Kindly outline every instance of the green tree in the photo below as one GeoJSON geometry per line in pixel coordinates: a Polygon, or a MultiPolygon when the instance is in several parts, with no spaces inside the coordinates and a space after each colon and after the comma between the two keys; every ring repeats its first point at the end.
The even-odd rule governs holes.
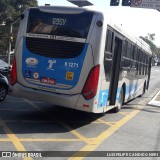
{"type": "Polygon", "coordinates": [[[151,41],[154,41],[155,39],[155,33],[152,34],[148,33],[146,37],[145,35],[145,39],[147,39],[151,41]]]}
{"type": "Polygon", "coordinates": [[[156,45],[155,45],[153,41],[155,40],[155,34],[153,33],[154,34],[149,34],[148,32],[148,35],[144,37],[142,36],[138,37],[140,38],[146,42],[150,47],[152,52],[152,63],[154,64],[156,60],[158,53],[158,49],[156,45]]]}
{"type": "Polygon", "coordinates": [[[144,37],[142,36],[138,37],[140,38],[146,42],[150,47],[152,51],[152,53],[155,53],[156,55],[157,51],[157,47],[154,43],[153,41],[155,40],[155,34],[149,34],[148,32],[148,35],[144,37]]]}
{"type": "MultiPolygon", "coordinates": [[[[0,55],[5,54],[7,54],[8,42],[9,41],[10,25],[18,19],[23,11],[27,8],[30,7],[38,6],[38,4],[37,0],[0,0],[0,55]]],[[[13,30],[13,38],[12,47],[14,47],[15,41],[17,34],[19,24],[18,23],[14,25],[13,30]]]]}

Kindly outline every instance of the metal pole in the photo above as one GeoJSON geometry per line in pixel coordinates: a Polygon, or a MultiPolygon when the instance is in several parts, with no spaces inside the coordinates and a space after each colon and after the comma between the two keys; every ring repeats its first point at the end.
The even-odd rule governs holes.
{"type": "Polygon", "coordinates": [[[19,17],[18,19],[14,21],[14,22],[10,24],[10,29],[9,42],[8,55],[8,63],[10,66],[10,60],[11,46],[11,38],[13,30],[13,25],[20,20],[19,17]]]}
{"type": "Polygon", "coordinates": [[[9,44],[8,57],[8,63],[10,66],[10,59],[11,47],[11,37],[10,37],[12,34],[13,23],[12,25],[11,23],[10,27],[10,31],[9,40],[9,44]]]}

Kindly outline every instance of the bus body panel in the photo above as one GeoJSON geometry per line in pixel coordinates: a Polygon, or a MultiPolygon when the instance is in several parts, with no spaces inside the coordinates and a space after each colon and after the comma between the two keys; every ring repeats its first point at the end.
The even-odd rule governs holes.
{"type": "Polygon", "coordinates": [[[67,108],[72,108],[74,109],[76,105],[77,101],[79,97],[79,94],[73,95],[60,94],[49,92],[47,92],[42,90],[38,90],[30,88],[25,87],[17,83],[14,86],[13,95],[16,96],[24,98],[38,101],[47,102],[55,105],[69,107],[67,108]]]}
{"type": "MultiPolygon", "coordinates": [[[[88,112],[99,113],[105,112],[119,105],[121,89],[124,89],[124,103],[143,93],[144,84],[147,83],[147,74],[144,74],[144,69],[145,63],[141,62],[140,58],[135,60],[130,57],[128,58],[124,53],[125,40],[131,43],[144,52],[148,53],[148,57],[150,57],[150,50],[139,39],[135,39],[127,34],[119,28],[110,22],[110,18],[101,12],[83,8],[63,7],[40,7],[31,9],[24,11],[25,17],[21,22],[16,43],[16,53],[15,55],[17,63],[17,83],[11,87],[12,95],[18,96],[35,100],[39,100],[66,107],[88,112]],[[76,32],[67,32],[68,36],[59,35],[58,35],[69,18],[74,18],[78,15],[84,15],[80,18],[84,17],[85,13],[93,16],[87,36],[82,37],[80,32],[74,37],[69,36],[76,32]],[[38,19],[39,15],[34,13],[39,13],[43,17],[44,21],[52,15],[56,15],[52,20],[53,25],[58,25],[57,36],[55,33],[51,36],[48,32],[44,34],[41,32],[35,31],[31,32],[31,28],[35,17],[38,19]],[[81,52],[77,54],[77,56],[66,57],[70,52],[66,52],[63,57],[58,57],[56,53],[53,55],[46,52],[47,50],[41,52],[41,46],[44,50],[44,46],[49,44],[51,41],[56,46],[62,43],[61,48],[65,47],[72,48],[71,46],[77,48],[75,44],[78,43],[83,44],[81,52]],[[95,96],[89,99],[85,99],[82,93],[84,87],[91,69],[100,64],[100,66],[97,89],[95,96]],[[108,29],[110,29],[113,34],[112,50],[110,54],[106,49],[106,46],[111,42],[107,41],[108,29]],[[38,46],[36,41],[40,42],[41,45],[38,46]],[[33,16],[28,13],[33,12],[33,16]],[[142,70],[143,74],[139,71],[142,70]]],[[[70,25],[72,26],[79,27],[77,23],[70,25]]],[[[50,29],[51,24],[47,25],[50,29]]],[[[85,36],[87,34],[82,31],[85,36]]],[[[45,29],[41,31],[47,31],[45,29]]]]}
{"type": "MultiPolygon", "coordinates": [[[[19,73],[17,79],[20,84],[24,86],[33,88],[38,89],[40,89],[53,92],[68,94],[75,94],[80,93],[83,88],[85,82],[87,78],[89,72],[92,67],[94,66],[93,61],[92,50],[91,45],[87,45],[87,51],[84,52],[91,53],[86,55],[83,64],[83,68],[81,65],[82,70],[81,71],[81,75],[79,72],[79,79],[78,77],[79,83],[77,82],[76,86],[68,90],[69,89],[63,90],[52,87],[48,88],[48,86],[42,85],[41,84],[37,85],[36,83],[37,77],[35,77],[35,81],[34,83],[34,78],[33,76],[37,76],[33,74],[37,72],[38,72],[39,74],[43,67],[43,63],[43,61],[41,65],[42,67],[32,66],[27,66],[26,62],[27,58],[23,58],[21,54],[17,56],[16,54],[16,57],[18,62],[17,65],[17,73],[19,73]],[[31,77],[30,78],[31,75],[33,79],[33,84],[31,80],[29,83],[26,79],[30,79],[31,77]],[[24,59],[22,64],[22,62],[21,59],[24,59]],[[22,67],[22,65],[25,65],[25,67],[22,67]],[[90,61],[90,63],[87,62],[90,61]],[[28,74],[30,75],[27,75],[28,74]]],[[[23,50],[21,46],[23,43],[23,38],[21,38],[20,42],[19,40],[18,50],[21,51],[23,50]]],[[[36,58],[39,62],[39,59],[35,56],[32,55],[28,57],[29,59],[29,57],[36,58]]],[[[66,61],[67,60],[64,60],[64,65],[66,61]]],[[[46,70],[47,67],[44,66],[46,70]]],[[[46,63],[48,62],[46,59],[46,63]]],[[[61,74],[60,70],[59,73],[61,74]]],[[[41,59],[43,59],[42,57],[41,59]]],[[[59,65],[58,67],[60,67],[59,65]]],[[[45,73],[45,70],[44,71],[45,73]]],[[[52,70],[51,71],[52,73],[52,70]]],[[[61,75],[60,76],[61,78],[61,75]]]]}
{"type": "MultiPolygon", "coordinates": [[[[24,86],[33,88],[43,90],[60,93],[69,94],[76,94],[81,93],[82,90],[87,77],[90,70],[94,65],[93,62],[93,53],[92,46],[86,42],[90,39],[88,37],[84,44],[84,47],[82,52],[78,57],[72,58],[63,59],[61,58],[54,58],[44,57],[40,55],[35,54],[29,51],[26,46],[26,42],[27,34],[23,35],[22,33],[22,35],[18,35],[17,41],[18,51],[23,53],[23,55],[19,54],[17,57],[18,79],[17,77],[18,82],[24,86]],[[88,61],[90,61],[89,65],[88,61]]],[[[26,29],[26,24],[23,19],[23,25],[20,26],[19,32],[21,32],[26,29]]],[[[76,12],[74,13],[78,14],[77,10],[68,10],[68,14],[76,12]]],[[[91,33],[94,26],[92,25],[88,34],[88,36],[89,37],[90,37],[91,33]]],[[[25,17],[29,16],[28,15],[28,11],[29,10],[25,11],[25,17]]],[[[93,22],[91,23],[94,23],[95,15],[93,17],[93,22]]],[[[82,10],[80,13],[84,10],[82,8],[82,10]]]]}

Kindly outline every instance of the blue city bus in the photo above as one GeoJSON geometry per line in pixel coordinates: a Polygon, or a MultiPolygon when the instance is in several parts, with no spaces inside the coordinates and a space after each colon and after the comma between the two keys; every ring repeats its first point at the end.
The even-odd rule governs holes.
{"type": "Polygon", "coordinates": [[[111,109],[115,112],[119,111],[124,103],[140,95],[144,94],[149,85],[151,62],[151,52],[150,48],[143,40],[131,36],[111,22],[109,15],[104,12],[86,8],[54,6],[43,6],[39,7],[26,9],[21,17],[21,21],[16,42],[15,57],[13,61],[10,84],[11,93],[10,94],[15,96],[52,103],[53,104],[87,112],[102,113],[111,109]]]}

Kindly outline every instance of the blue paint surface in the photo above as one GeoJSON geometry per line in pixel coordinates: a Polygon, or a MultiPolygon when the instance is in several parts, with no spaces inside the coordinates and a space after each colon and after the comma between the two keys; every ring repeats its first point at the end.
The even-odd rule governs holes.
{"type": "MultiPolygon", "coordinates": [[[[99,92],[98,107],[98,108],[105,107],[108,100],[108,95],[109,91],[107,90],[103,90],[99,92]]],[[[131,93],[131,91],[133,95],[137,90],[138,87],[137,84],[132,84],[128,86],[126,86],[126,93],[125,93],[127,97],[128,98],[131,93]]],[[[116,100],[118,103],[119,100],[121,88],[117,88],[116,100]]]]}
{"type": "Polygon", "coordinates": [[[100,108],[106,106],[106,104],[108,100],[108,90],[102,90],[101,92],[100,90],[98,101],[98,108],[100,108]]]}
{"type": "Polygon", "coordinates": [[[28,83],[35,84],[40,86],[44,86],[50,88],[56,88],[66,90],[66,89],[70,89],[74,87],[75,87],[79,80],[80,75],[84,61],[88,47],[88,44],[84,44],[84,48],[82,52],[78,57],[72,58],[68,58],[64,59],[60,58],[52,58],[46,57],[36,54],[33,53],[28,50],[26,46],[26,39],[24,38],[23,42],[23,46],[22,65],[22,73],[24,78],[28,83]],[[55,84],[62,84],[61,87],[59,88],[57,86],[44,84],[42,83],[37,84],[39,83],[34,82],[34,80],[38,81],[42,82],[41,81],[43,78],[50,79],[55,81],[55,84]],[[38,60],[38,63],[35,65],[29,65],[26,63],[26,59],[28,58],[34,58],[38,60]],[[66,79],[66,74],[67,72],[71,72],[73,75],[73,79],[70,80],[66,79]],[[52,65],[53,68],[52,69],[48,69],[49,67],[49,61],[55,61],[57,62],[52,65]],[[78,64],[73,67],[72,67],[68,65],[69,63],[76,64],[78,64]],[[38,78],[35,78],[34,74],[37,73],[38,73],[38,78]],[[67,87],[69,88],[62,87],[63,85],[67,85],[71,87],[67,87]],[[27,78],[31,79],[32,80],[33,79],[33,81],[27,80],[27,78]]]}

